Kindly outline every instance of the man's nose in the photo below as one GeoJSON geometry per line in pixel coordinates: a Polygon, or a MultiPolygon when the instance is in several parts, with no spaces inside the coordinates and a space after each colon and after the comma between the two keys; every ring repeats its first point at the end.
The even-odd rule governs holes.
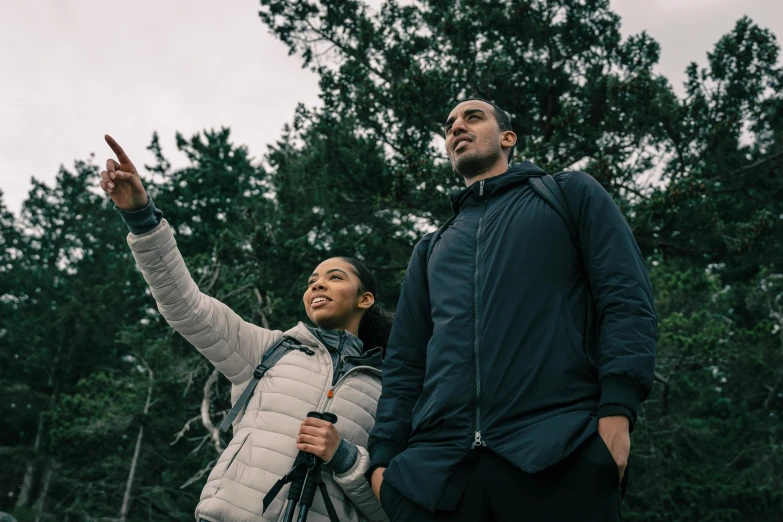
{"type": "Polygon", "coordinates": [[[461,134],[467,132],[467,129],[464,121],[462,118],[458,118],[452,125],[452,135],[456,136],[461,134]]]}

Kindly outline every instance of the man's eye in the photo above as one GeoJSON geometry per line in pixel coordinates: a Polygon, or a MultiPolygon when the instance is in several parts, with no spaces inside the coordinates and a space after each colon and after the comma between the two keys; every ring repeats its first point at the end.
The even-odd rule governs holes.
{"type": "Polygon", "coordinates": [[[475,114],[468,116],[468,119],[477,119],[478,117],[479,116],[475,114]]]}
{"type": "Polygon", "coordinates": [[[307,285],[308,287],[313,285],[315,281],[316,280],[310,280],[307,285]]]}

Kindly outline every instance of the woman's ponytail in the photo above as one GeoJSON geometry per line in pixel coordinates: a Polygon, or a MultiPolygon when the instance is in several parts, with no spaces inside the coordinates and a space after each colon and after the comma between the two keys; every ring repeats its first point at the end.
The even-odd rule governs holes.
{"type": "Polygon", "coordinates": [[[384,353],[389,339],[393,323],[393,314],[377,305],[373,305],[365,314],[362,319],[359,326],[358,336],[364,346],[365,350],[380,346],[384,353]]]}
{"type": "MultiPolygon", "coordinates": [[[[393,313],[383,309],[377,305],[373,305],[363,316],[359,326],[358,337],[362,341],[365,351],[379,346],[383,348],[384,355],[389,338],[393,322],[393,313]]],[[[377,285],[371,272],[359,261],[353,258],[347,257],[340,258],[352,265],[361,283],[360,293],[369,292],[378,297],[377,285]]]]}

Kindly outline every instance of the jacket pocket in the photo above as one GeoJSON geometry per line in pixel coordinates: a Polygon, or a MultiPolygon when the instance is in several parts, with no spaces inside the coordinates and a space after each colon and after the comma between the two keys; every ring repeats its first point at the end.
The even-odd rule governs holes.
{"type": "Polygon", "coordinates": [[[390,520],[394,518],[395,508],[400,500],[399,495],[394,488],[387,484],[386,485],[386,480],[383,480],[380,487],[379,494],[379,502],[383,511],[390,520]]]}
{"type": "Polygon", "coordinates": [[[620,482],[619,469],[614,458],[600,433],[596,432],[594,435],[595,438],[594,445],[598,453],[598,457],[602,460],[604,466],[612,472],[611,476],[614,487],[619,488],[620,486],[620,482]]]}
{"type": "Polygon", "coordinates": [[[248,433],[239,445],[238,449],[234,453],[230,458],[228,462],[225,470],[222,477],[226,477],[229,470],[233,464],[235,460],[247,442],[247,441],[252,433],[248,433]]]}
{"type": "Polygon", "coordinates": [[[431,421],[436,407],[438,404],[438,383],[434,383],[429,386],[425,382],[425,387],[420,395],[411,412],[411,435],[426,427],[429,421],[431,421]]]}

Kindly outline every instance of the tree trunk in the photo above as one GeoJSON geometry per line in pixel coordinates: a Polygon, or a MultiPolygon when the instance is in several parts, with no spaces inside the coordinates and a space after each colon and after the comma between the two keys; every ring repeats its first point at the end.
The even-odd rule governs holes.
{"type": "Polygon", "coordinates": [[[54,459],[49,458],[46,463],[41,490],[35,503],[32,508],[37,512],[35,522],[40,522],[42,516],[48,492],[54,473],[58,465],[54,459]]]}
{"type": "Polygon", "coordinates": [[[211,387],[217,382],[219,375],[218,369],[214,369],[204,386],[203,391],[203,395],[201,407],[201,418],[203,426],[205,427],[210,434],[216,450],[218,454],[222,453],[224,448],[222,446],[219,429],[215,427],[211,420],[209,415],[211,400],[211,387]]]}
{"type": "MultiPolygon", "coordinates": [[[[33,452],[25,471],[19,496],[15,507],[19,508],[27,506],[30,500],[34,483],[35,471],[35,467],[39,459],[40,447],[43,436],[45,425],[45,414],[53,409],[57,394],[57,388],[53,387],[49,399],[48,409],[39,413],[39,417],[36,436],[34,441],[33,452]]],[[[49,374],[47,386],[52,387],[54,383],[53,376],[54,370],[49,374]]],[[[55,357],[55,364],[59,358],[55,357]]]]}
{"type": "Polygon", "coordinates": [[[148,372],[149,380],[147,396],[143,412],[142,424],[139,428],[135,447],[125,491],[120,513],[120,522],[126,522],[130,504],[131,494],[141,446],[143,441],[144,426],[151,402],[151,397],[154,379],[153,373],[147,364],[142,359],[148,372]]]}
{"type": "Polygon", "coordinates": [[[23,479],[20,491],[16,504],[16,508],[21,508],[27,506],[31,496],[34,479],[35,466],[38,458],[38,454],[42,436],[44,420],[44,412],[40,412],[39,417],[37,431],[34,443],[32,454],[28,462],[23,479]]]}

